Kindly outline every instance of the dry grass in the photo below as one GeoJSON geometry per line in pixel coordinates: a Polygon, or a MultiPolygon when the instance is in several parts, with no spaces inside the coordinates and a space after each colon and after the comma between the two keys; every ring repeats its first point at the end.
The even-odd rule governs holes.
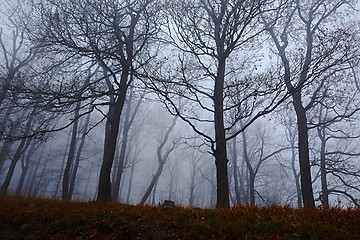
{"type": "Polygon", "coordinates": [[[184,208],[166,209],[162,210],[156,207],[146,207],[132,206],[113,203],[108,204],[76,202],[68,202],[56,200],[31,199],[8,197],[1,197],[0,202],[0,239],[277,239],[360,239],[360,209],[330,209],[298,210],[286,207],[273,206],[266,208],[240,207],[229,210],[219,210],[184,208]]]}

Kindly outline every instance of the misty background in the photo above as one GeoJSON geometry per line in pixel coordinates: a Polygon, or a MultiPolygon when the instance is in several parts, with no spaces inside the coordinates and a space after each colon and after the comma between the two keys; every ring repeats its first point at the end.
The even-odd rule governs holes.
{"type": "Polygon", "coordinates": [[[265,0],[197,1],[179,0],[98,0],[22,0],[14,1],[0,0],[0,187],[0,194],[75,200],[157,205],[167,199],[183,206],[214,207],[226,208],[237,205],[289,205],[293,207],[335,206],[346,207],[360,205],[360,134],[359,121],[360,99],[359,2],[340,0],[265,0]]]}

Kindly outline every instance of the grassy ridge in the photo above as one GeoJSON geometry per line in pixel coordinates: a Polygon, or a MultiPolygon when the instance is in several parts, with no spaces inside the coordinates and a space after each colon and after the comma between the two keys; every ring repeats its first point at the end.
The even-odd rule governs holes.
{"type": "Polygon", "coordinates": [[[360,239],[360,209],[350,209],[346,210],[332,209],[297,210],[292,208],[275,206],[266,208],[242,207],[225,210],[195,209],[189,208],[160,209],[156,207],[143,207],[124,205],[114,203],[108,204],[102,204],[91,202],[68,202],[56,200],[32,199],[4,197],[0,199],[0,239],[277,239],[360,239]]]}

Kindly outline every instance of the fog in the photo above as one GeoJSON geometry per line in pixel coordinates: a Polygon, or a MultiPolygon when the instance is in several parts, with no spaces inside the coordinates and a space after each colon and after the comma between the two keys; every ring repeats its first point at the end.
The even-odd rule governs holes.
{"type": "Polygon", "coordinates": [[[327,0],[293,1],[193,1],[108,1],[82,0],[78,2],[41,0],[12,2],[0,0],[0,46],[0,124],[0,194],[82,201],[117,202],[136,205],[159,205],[165,200],[173,200],[176,205],[206,208],[227,208],[239,205],[288,205],[295,208],[320,206],[327,207],[358,207],[360,203],[360,136],[359,121],[360,99],[359,3],[327,0]]]}

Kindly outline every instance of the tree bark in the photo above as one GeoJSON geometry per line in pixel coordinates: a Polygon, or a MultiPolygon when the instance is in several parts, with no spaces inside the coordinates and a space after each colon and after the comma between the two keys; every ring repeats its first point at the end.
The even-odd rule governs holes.
{"type": "Polygon", "coordinates": [[[302,195],[303,203],[305,208],[311,207],[315,207],[313,192],[311,176],[311,170],[309,154],[308,133],[307,119],[306,115],[306,111],[302,105],[300,92],[296,92],[293,96],[293,103],[297,117],[298,135],[298,140],[299,162],[300,170],[302,195]]]}
{"type": "Polygon", "coordinates": [[[120,119],[123,107],[125,102],[127,89],[128,88],[127,84],[129,73],[129,68],[122,70],[118,94],[117,98],[109,115],[107,122],[109,127],[107,131],[105,131],[105,142],[102,165],[100,170],[99,183],[97,201],[100,202],[108,202],[112,200],[111,191],[111,182],[110,177],[116,149],[117,141],[119,131],[120,119]]]}
{"type": "MultiPolygon", "coordinates": [[[[24,153],[28,147],[31,141],[26,138],[22,138],[16,151],[11,162],[7,175],[4,182],[1,187],[0,191],[0,195],[7,195],[7,191],[11,180],[13,176],[16,165],[18,161],[24,153]]],[[[24,132],[24,136],[26,136],[30,133],[32,123],[35,116],[35,111],[36,107],[35,107],[30,114],[30,115],[27,121],[24,132]]]]}
{"type": "Polygon", "coordinates": [[[222,56],[224,51],[220,49],[219,51],[221,54],[218,58],[219,61],[217,71],[217,75],[215,81],[214,94],[213,98],[214,104],[214,114],[215,136],[215,147],[213,153],[215,157],[215,161],[217,182],[217,197],[216,208],[230,208],[229,194],[228,175],[228,165],[226,139],[225,133],[224,122],[224,109],[223,102],[225,70],[225,56],[222,56]]]}
{"type": "Polygon", "coordinates": [[[134,120],[138,110],[142,101],[142,99],[139,100],[134,109],[133,115],[131,117],[131,112],[133,97],[133,90],[131,89],[129,98],[128,99],[128,104],[126,107],[123,130],[121,146],[120,148],[119,161],[116,171],[116,175],[113,190],[113,197],[114,201],[119,199],[120,188],[120,184],[122,176],[124,169],[125,160],[128,141],[130,128],[134,120]]]}

